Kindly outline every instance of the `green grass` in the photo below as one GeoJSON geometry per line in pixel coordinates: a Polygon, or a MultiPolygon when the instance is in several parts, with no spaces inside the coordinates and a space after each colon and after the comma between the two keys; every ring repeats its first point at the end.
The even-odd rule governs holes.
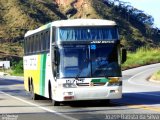
{"type": "Polygon", "coordinates": [[[18,73],[16,72],[14,71],[16,70],[8,69],[6,70],[0,69],[0,72],[4,72],[6,75],[17,76],[23,76],[24,75],[23,72],[18,73]]]}
{"type": "Polygon", "coordinates": [[[123,69],[127,69],[141,66],[151,64],[160,62],[160,48],[153,48],[144,47],[137,49],[137,51],[135,52],[128,52],[127,59],[127,60],[122,66],[123,69]]]}
{"type": "Polygon", "coordinates": [[[158,80],[160,80],[160,72],[159,70],[156,74],[158,80]]]}
{"type": "Polygon", "coordinates": [[[158,71],[152,75],[150,79],[153,80],[160,81],[160,70],[158,71]]]}
{"type": "MultiPolygon", "coordinates": [[[[135,52],[128,52],[127,59],[127,60],[122,66],[123,71],[124,69],[128,69],[141,66],[155,63],[159,63],[160,61],[160,48],[153,48],[144,47],[137,49],[137,51],[135,52]]],[[[160,71],[159,71],[155,73],[150,77],[150,79],[155,80],[159,80],[160,82],[160,71]]]]}
{"type": "Polygon", "coordinates": [[[22,76],[23,78],[24,74],[22,73],[14,73],[14,72],[10,74],[13,76],[22,76]]]}

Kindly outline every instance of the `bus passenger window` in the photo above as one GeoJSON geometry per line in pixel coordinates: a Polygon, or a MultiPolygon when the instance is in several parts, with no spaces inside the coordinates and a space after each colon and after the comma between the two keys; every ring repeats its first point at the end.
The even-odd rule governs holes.
{"type": "Polygon", "coordinates": [[[38,39],[38,35],[36,35],[35,41],[36,45],[35,43],[35,48],[36,54],[39,50],[39,44],[38,39]]]}
{"type": "Polygon", "coordinates": [[[48,31],[46,33],[46,39],[45,37],[46,43],[46,50],[48,51],[50,47],[50,35],[48,31]]]}

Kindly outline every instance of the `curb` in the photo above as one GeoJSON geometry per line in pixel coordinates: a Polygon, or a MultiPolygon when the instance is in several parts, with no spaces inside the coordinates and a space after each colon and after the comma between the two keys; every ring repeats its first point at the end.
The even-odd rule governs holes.
{"type": "Polygon", "coordinates": [[[149,82],[160,83],[160,80],[156,80],[150,79],[148,80],[149,82]]]}
{"type": "Polygon", "coordinates": [[[9,74],[4,72],[0,72],[0,78],[4,78],[15,79],[15,78],[18,79],[24,79],[24,77],[18,76],[12,76],[9,74]]]}
{"type": "Polygon", "coordinates": [[[5,75],[1,75],[0,73],[0,78],[5,79],[12,79],[23,80],[24,78],[25,77],[15,76],[5,75]]]}

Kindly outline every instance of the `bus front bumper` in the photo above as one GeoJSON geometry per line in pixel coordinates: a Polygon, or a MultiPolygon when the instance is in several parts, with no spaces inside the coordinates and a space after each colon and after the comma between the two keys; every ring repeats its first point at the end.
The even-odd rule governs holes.
{"type": "Polygon", "coordinates": [[[113,99],[120,99],[122,96],[122,86],[111,86],[109,87],[105,86],[101,87],[103,86],[100,86],[96,87],[86,87],[72,88],[68,88],[58,89],[53,96],[53,99],[57,101],[71,101],[88,100],[96,100],[113,99]]]}

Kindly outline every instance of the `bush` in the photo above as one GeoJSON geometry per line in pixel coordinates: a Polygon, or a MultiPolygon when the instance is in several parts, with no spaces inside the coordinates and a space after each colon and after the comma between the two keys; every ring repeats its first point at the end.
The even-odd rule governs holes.
{"type": "Polygon", "coordinates": [[[14,62],[12,67],[13,73],[14,74],[23,74],[23,60],[18,61],[20,62],[14,62]]]}

